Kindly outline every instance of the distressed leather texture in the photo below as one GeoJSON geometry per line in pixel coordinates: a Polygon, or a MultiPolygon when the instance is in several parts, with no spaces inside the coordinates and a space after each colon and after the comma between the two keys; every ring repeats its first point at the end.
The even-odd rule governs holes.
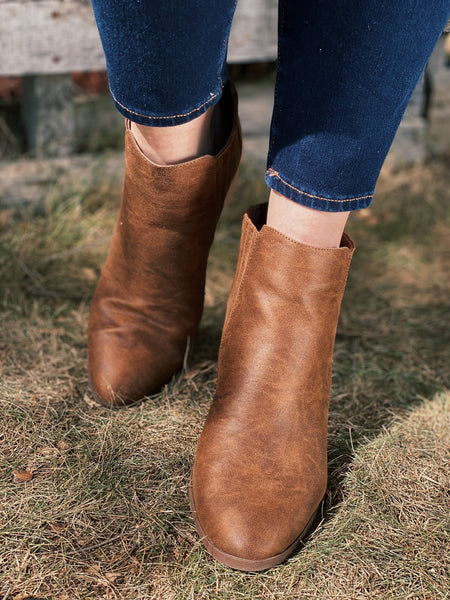
{"type": "Polygon", "coordinates": [[[331,383],[332,358],[339,311],[354,245],[345,233],[339,249],[315,248],[295,241],[265,225],[266,204],[251,208],[244,218],[238,265],[229,299],[219,355],[217,390],[198,444],[191,480],[191,505],[198,529],[207,549],[222,563],[245,570],[258,570],[284,560],[283,553],[300,538],[323,498],[327,483],[327,425],[331,383]]]}
{"type": "Polygon", "coordinates": [[[91,304],[88,331],[88,366],[90,383],[96,399],[103,404],[111,406],[130,404],[155,393],[181,368],[187,348],[196,333],[203,310],[206,264],[216,225],[229,187],[239,165],[242,143],[240,126],[237,114],[237,98],[234,89],[228,84],[221,99],[230,137],[217,156],[207,155],[175,166],[159,166],[152,163],[139,149],[129,128],[125,131],[125,174],[123,195],[110,250],[91,304]]]}

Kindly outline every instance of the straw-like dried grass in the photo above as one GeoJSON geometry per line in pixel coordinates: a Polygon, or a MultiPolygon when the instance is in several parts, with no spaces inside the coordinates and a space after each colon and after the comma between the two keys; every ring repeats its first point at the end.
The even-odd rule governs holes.
{"type": "Polygon", "coordinates": [[[94,404],[88,388],[85,367],[88,306],[107,248],[121,190],[101,180],[95,188],[61,183],[44,192],[46,213],[6,212],[1,220],[0,281],[1,420],[0,432],[0,599],[159,599],[362,599],[431,600],[448,598],[449,519],[448,515],[449,389],[449,270],[450,264],[449,157],[382,177],[373,209],[354,217],[350,227],[358,246],[344,302],[336,346],[330,425],[330,486],[316,531],[288,563],[256,576],[234,572],[215,563],[199,543],[188,508],[187,485],[196,441],[214,391],[220,331],[238,247],[241,215],[247,205],[264,200],[267,190],[244,163],[240,180],[220,224],[210,262],[205,313],[192,363],[155,398],[127,410],[111,412],[94,404]],[[32,474],[31,482],[21,481],[12,471],[32,474]]]}

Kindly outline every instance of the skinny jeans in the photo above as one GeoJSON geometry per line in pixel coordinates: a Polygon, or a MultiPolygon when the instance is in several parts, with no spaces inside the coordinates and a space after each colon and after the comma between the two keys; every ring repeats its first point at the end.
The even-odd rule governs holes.
{"type": "MultiPolygon", "coordinates": [[[[450,0],[279,0],[277,72],[266,177],[269,187],[296,202],[311,208],[331,212],[355,210],[369,206],[380,170],[410,98],[449,16],[450,0]]],[[[91,0],[106,57],[111,92],[118,110],[131,121],[148,126],[172,126],[193,120],[219,101],[226,78],[226,58],[229,34],[237,0],[91,0]]]]}

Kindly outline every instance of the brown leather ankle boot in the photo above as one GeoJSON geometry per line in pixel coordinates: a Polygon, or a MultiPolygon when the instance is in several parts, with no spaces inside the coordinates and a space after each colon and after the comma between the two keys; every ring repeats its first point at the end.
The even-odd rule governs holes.
{"type": "Polygon", "coordinates": [[[155,393],[181,368],[187,346],[197,331],[203,308],[206,264],[216,225],[228,190],[239,164],[242,144],[237,109],[237,96],[230,83],[226,85],[220,105],[228,133],[228,139],[222,150],[215,156],[207,155],[175,166],[159,166],[154,164],[140,151],[128,126],[125,135],[125,176],[123,196],[109,254],[102,271],[99,283],[91,304],[88,332],[88,366],[90,383],[95,397],[100,403],[110,406],[130,404],[155,393]]]}
{"type": "Polygon", "coordinates": [[[229,299],[219,355],[217,390],[198,444],[191,480],[190,495],[191,507],[199,535],[209,552],[222,563],[233,568],[248,571],[259,571],[280,563],[293,552],[312,523],[326,489],[327,477],[327,423],[331,384],[332,357],[339,310],[354,246],[345,233],[339,249],[321,249],[299,243],[264,225],[267,207],[260,205],[250,210],[244,218],[238,266],[229,299]]]}

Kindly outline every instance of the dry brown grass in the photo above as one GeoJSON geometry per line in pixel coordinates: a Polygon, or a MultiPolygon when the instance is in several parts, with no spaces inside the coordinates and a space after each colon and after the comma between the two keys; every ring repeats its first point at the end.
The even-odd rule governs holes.
{"type": "Polygon", "coordinates": [[[187,484],[196,441],[214,391],[217,353],[226,300],[238,247],[241,214],[247,205],[265,199],[267,192],[250,165],[243,165],[242,175],[220,225],[210,262],[204,319],[191,365],[155,398],[128,410],[111,412],[94,404],[87,387],[85,334],[89,302],[107,247],[121,190],[102,181],[96,187],[60,183],[43,191],[45,213],[4,213],[1,220],[0,281],[0,405],[0,599],[168,599],[362,599],[431,600],[448,598],[449,518],[449,369],[450,157],[443,157],[429,164],[382,176],[373,209],[354,218],[350,228],[358,246],[344,303],[336,347],[330,422],[330,478],[321,520],[308,542],[286,564],[256,575],[236,573],[213,562],[198,541],[188,509],[187,484]],[[14,470],[34,473],[31,482],[18,482],[14,470]]]}

